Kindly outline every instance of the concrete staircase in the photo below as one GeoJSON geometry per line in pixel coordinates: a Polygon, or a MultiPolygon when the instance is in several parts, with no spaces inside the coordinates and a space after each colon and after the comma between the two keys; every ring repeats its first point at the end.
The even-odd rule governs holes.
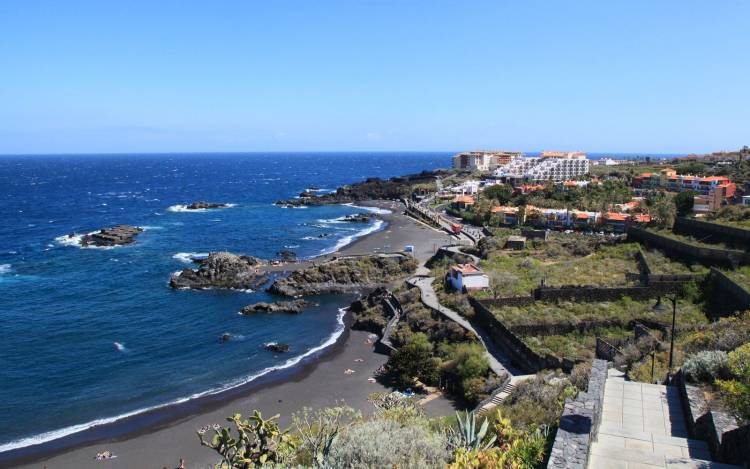
{"type": "Polygon", "coordinates": [[[739,467],[711,461],[711,454],[706,443],[699,440],[689,439],[677,388],[658,385],[625,381],[623,373],[610,368],[605,386],[602,416],[596,440],[592,445],[588,468],[594,469],[612,469],[697,468],[714,469],[739,467]]]}
{"type": "Polygon", "coordinates": [[[502,403],[513,391],[520,382],[534,377],[536,375],[514,375],[507,384],[503,387],[501,391],[496,393],[486,402],[479,407],[475,412],[477,417],[481,417],[502,403]]]}

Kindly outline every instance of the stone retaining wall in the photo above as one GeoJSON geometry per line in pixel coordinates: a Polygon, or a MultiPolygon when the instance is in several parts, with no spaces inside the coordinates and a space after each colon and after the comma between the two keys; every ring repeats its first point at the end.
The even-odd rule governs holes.
{"type": "Polygon", "coordinates": [[[575,399],[566,399],[564,409],[551,451],[547,466],[547,468],[562,469],[587,469],[591,446],[596,436],[601,418],[603,404],[604,388],[607,375],[608,362],[598,359],[593,361],[587,392],[579,392],[575,399]]]}
{"type": "Polygon", "coordinates": [[[683,261],[688,260],[698,262],[708,266],[726,266],[733,267],[737,265],[745,265],[750,264],[750,254],[744,251],[698,246],[687,243],[674,238],[656,233],[643,229],[635,227],[629,227],[627,231],[628,241],[635,241],[656,247],[662,250],[669,256],[683,261]]]}
{"type": "Polygon", "coordinates": [[[721,317],[731,315],[738,311],[742,312],[750,309],[750,292],[718,269],[711,268],[709,276],[712,291],[711,300],[711,311],[714,317],[721,317]]]}
{"type": "Polygon", "coordinates": [[[685,218],[676,218],[674,225],[673,230],[678,233],[696,237],[706,242],[713,243],[725,243],[733,247],[746,250],[750,247],[750,230],[721,224],[685,218]]]}
{"type": "Polygon", "coordinates": [[[514,366],[528,373],[534,373],[545,368],[560,369],[569,372],[577,362],[568,359],[556,357],[549,354],[543,356],[535,352],[524,342],[496,318],[491,311],[473,297],[468,297],[475,313],[474,318],[487,332],[494,344],[506,353],[511,360],[514,366]]]}
{"type": "Polygon", "coordinates": [[[676,386],[679,390],[683,409],[689,433],[691,438],[703,440],[707,442],[713,456],[717,461],[730,464],[743,464],[747,465],[750,460],[750,425],[738,427],[735,419],[727,413],[710,408],[700,388],[686,384],[682,371],[678,371],[673,377],[670,384],[676,386]]]}

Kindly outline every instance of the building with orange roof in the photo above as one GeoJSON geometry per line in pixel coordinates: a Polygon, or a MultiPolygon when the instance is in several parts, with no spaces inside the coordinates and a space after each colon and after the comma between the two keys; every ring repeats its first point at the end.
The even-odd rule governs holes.
{"type": "Polygon", "coordinates": [[[466,195],[459,195],[453,200],[452,205],[454,209],[464,210],[469,207],[475,205],[475,200],[472,196],[466,195]]]}
{"type": "Polygon", "coordinates": [[[446,280],[455,290],[463,292],[482,290],[489,289],[489,278],[481,269],[474,264],[459,264],[451,265],[449,271],[446,275],[446,280]]]}

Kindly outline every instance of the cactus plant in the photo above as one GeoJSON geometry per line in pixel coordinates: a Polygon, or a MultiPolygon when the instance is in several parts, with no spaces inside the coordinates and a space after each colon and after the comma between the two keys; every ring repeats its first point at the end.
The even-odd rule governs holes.
{"type": "Polygon", "coordinates": [[[234,424],[237,436],[233,436],[231,427],[214,427],[215,433],[209,442],[204,439],[205,430],[198,431],[198,435],[202,445],[211,448],[221,456],[221,460],[215,467],[221,469],[248,469],[280,462],[285,451],[293,451],[293,444],[290,439],[287,431],[282,431],[274,421],[279,418],[278,414],[265,420],[259,411],[255,410],[250,418],[243,420],[240,413],[226,419],[234,424]]]}
{"type": "Polygon", "coordinates": [[[456,449],[461,448],[469,450],[479,450],[481,451],[489,449],[496,441],[497,435],[487,436],[487,431],[489,427],[489,421],[485,418],[477,430],[477,423],[474,411],[466,413],[464,418],[457,411],[457,428],[450,428],[448,437],[451,445],[456,449]]]}

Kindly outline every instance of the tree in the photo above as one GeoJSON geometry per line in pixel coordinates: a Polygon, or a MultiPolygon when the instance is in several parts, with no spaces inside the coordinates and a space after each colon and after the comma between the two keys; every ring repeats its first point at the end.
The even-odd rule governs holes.
{"type": "Polygon", "coordinates": [[[685,216],[691,213],[694,205],[694,198],[696,194],[693,190],[686,190],[678,193],[673,199],[675,204],[676,212],[678,216],[685,216]]]}
{"type": "Polygon", "coordinates": [[[681,175],[690,174],[703,174],[706,170],[706,166],[702,163],[694,162],[686,163],[678,165],[676,169],[676,172],[681,175]]]}
{"type": "Polygon", "coordinates": [[[389,367],[398,384],[402,386],[411,386],[415,377],[420,378],[428,382],[434,382],[437,377],[437,367],[433,357],[433,346],[429,341],[428,337],[423,333],[415,333],[410,336],[405,344],[393,352],[388,362],[389,367]]]}
{"type": "Polygon", "coordinates": [[[673,226],[676,213],[676,208],[674,203],[665,195],[661,195],[652,199],[649,209],[649,213],[652,219],[661,227],[670,228],[673,226]]]}
{"type": "Polygon", "coordinates": [[[510,201],[512,192],[509,186],[504,184],[495,184],[497,185],[492,185],[484,189],[482,195],[487,199],[493,200],[497,200],[499,204],[503,205],[510,201]]]}

